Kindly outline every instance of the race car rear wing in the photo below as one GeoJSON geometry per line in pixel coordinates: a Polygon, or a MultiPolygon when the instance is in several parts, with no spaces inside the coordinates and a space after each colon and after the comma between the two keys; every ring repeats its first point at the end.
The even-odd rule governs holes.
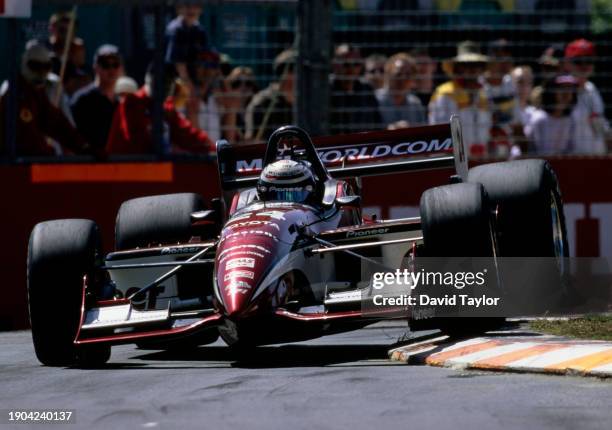
{"type": "MultiPolygon", "coordinates": [[[[454,114],[449,124],[442,124],[409,128],[396,130],[377,131],[313,138],[317,154],[332,178],[346,178],[388,174],[412,171],[455,167],[456,173],[465,181],[467,174],[467,159],[461,132],[461,125],[458,117],[454,114]]],[[[227,141],[221,140],[216,143],[220,180],[223,190],[246,188],[255,186],[263,166],[266,144],[230,145],[227,141]]],[[[286,145],[278,147],[278,159],[287,157],[293,149],[286,145]]]]}

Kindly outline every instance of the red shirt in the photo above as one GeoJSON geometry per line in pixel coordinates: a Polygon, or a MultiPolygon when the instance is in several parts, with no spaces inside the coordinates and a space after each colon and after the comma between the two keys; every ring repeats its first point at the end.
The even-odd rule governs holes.
{"type": "MultiPolygon", "coordinates": [[[[48,145],[47,138],[49,137],[60,143],[66,149],[78,153],[83,151],[85,142],[60,109],[54,106],[50,101],[44,88],[37,88],[19,76],[17,88],[17,113],[16,136],[17,141],[16,154],[23,156],[54,156],[55,152],[52,147],[48,145]]],[[[4,125],[6,104],[8,100],[8,93],[2,96],[0,100],[0,122],[4,125]]],[[[1,135],[0,140],[4,141],[4,135],[1,135]]]]}
{"type": "MultiPolygon", "coordinates": [[[[127,95],[119,105],[114,116],[106,148],[108,154],[145,154],[155,152],[152,131],[151,114],[153,101],[144,88],[142,88],[134,94],[127,95]]],[[[214,151],[214,145],[205,132],[195,127],[183,115],[176,111],[173,98],[169,97],[164,104],[164,119],[169,129],[171,144],[189,152],[200,153],[209,153],[214,151]]]]}

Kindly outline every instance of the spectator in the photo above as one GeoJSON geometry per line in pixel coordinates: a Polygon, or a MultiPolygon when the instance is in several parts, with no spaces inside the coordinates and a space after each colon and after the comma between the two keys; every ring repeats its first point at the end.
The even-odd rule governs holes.
{"type": "MultiPolygon", "coordinates": [[[[155,152],[152,130],[151,114],[153,102],[151,95],[152,91],[153,79],[152,73],[148,72],[145,85],[134,94],[128,94],[119,104],[114,116],[107,144],[107,152],[111,154],[149,154],[155,152]]],[[[163,106],[164,118],[164,139],[162,143],[164,152],[185,151],[197,153],[214,153],[214,145],[205,132],[196,128],[181,114],[176,111],[174,96],[177,83],[175,79],[174,69],[171,65],[165,72],[165,92],[168,96],[163,106]]]]}
{"type": "Polygon", "coordinates": [[[532,90],[531,98],[531,102],[535,107],[540,108],[541,106],[541,95],[543,88],[543,84],[550,79],[555,78],[561,71],[561,66],[560,59],[563,54],[563,50],[554,45],[547,48],[540,57],[538,61],[538,68],[539,72],[537,76],[536,75],[538,85],[532,90]]]}
{"type": "Polygon", "coordinates": [[[527,66],[518,66],[513,69],[510,75],[516,90],[516,100],[515,104],[517,109],[517,113],[516,115],[523,127],[530,122],[530,118],[536,110],[536,108],[530,104],[533,88],[533,73],[531,67],[527,66]]]}
{"type": "Polygon", "coordinates": [[[235,67],[229,74],[225,81],[225,92],[218,98],[224,110],[223,136],[230,142],[239,142],[244,140],[245,130],[245,112],[248,105],[257,91],[257,87],[252,69],[247,67],[235,67]]]}
{"type": "Polygon", "coordinates": [[[443,63],[443,68],[451,80],[436,88],[429,104],[429,122],[433,124],[440,123],[448,123],[451,115],[458,114],[461,120],[464,140],[469,152],[473,156],[483,156],[487,154],[487,145],[490,135],[490,128],[492,121],[491,114],[489,110],[487,97],[480,82],[480,77],[484,71],[489,58],[480,53],[476,44],[470,41],[465,41],[458,45],[457,56],[443,63]]]}
{"type": "Polygon", "coordinates": [[[413,86],[416,70],[416,64],[414,59],[406,53],[398,53],[389,58],[385,66],[385,86],[375,92],[376,98],[378,101],[380,114],[385,125],[391,128],[397,128],[421,125],[426,123],[426,112],[418,97],[411,92],[413,86]]]}
{"type": "Polygon", "coordinates": [[[221,138],[221,116],[215,93],[220,82],[219,54],[214,51],[203,51],[198,56],[197,64],[195,68],[194,82],[198,96],[193,104],[194,99],[190,97],[184,112],[188,120],[202,130],[206,130],[210,139],[215,142],[221,138]]]}
{"type": "Polygon", "coordinates": [[[512,54],[508,42],[504,39],[500,39],[491,43],[489,50],[489,60],[486,72],[483,77],[483,86],[487,96],[493,122],[490,134],[489,151],[495,156],[507,158],[514,143],[513,134],[513,125],[518,124],[519,119],[515,117],[516,107],[515,102],[516,94],[510,73],[513,67],[512,54]]]}
{"type": "Polygon", "coordinates": [[[384,69],[387,58],[386,56],[379,54],[373,54],[366,58],[365,63],[365,79],[367,83],[371,86],[373,90],[381,89],[384,85],[384,69]]]}
{"type": "Polygon", "coordinates": [[[294,72],[297,55],[296,51],[291,48],[282,52],[274,60],[274,73],[277,78],[277,82],[273,82],[265,89],[256,94],[247,107],[245,123],[245,139],[252,141],[260,141],[269,137],[272,132],[281,126],[294,123],[293,108],[295,101],[295,77],[294,72]]]}
{"type": "Polygon", "coordinates": [[[360,80],[362,74],[363,64],[360,52],[356,47],[343,43],[336,48],[333,63],[333,74],[331,84],[331,98],[330,127],[332,134],[348,133],[382,128],[382,121],[379,113],[377,101],[370,85],[360,80]]]}
{"type": "Polygon", "coordinates": [[[518,66],[512,70],[510,75],[516,92],[515,107],[515,117],[518,121],[513,126],[514,143],[518,146],[513,148],[512,156],[517,156],[524,152],[528,151],[529,147],[529,143],[524,134],[524,127],[531,123],[531,118],[537,109],[530,103],[533,89],[533,75],[531,67],[527,66],[518,66]]]}
{"type": "MultiPolygon", "coordinates": [[[[74,124],[74,119],[73,119],[70,107],[70,101],[66,94],[62,94],[59,100],[54,100],[57,94],[60,84],[58,76],[52,72],[49,72],[46,77],[45,84],[47,95],[52,104],[60,109],[73,126],[74,124]]],[[[28,51],[34,44],[39,44],[41,43],[34,39],[27,42],[25,50],[28,51]]],[[[3,95],[8,89],[8,81],[4,81],[0,91],[3,95]]]]}
{"type": "Polygon", "coordinates": [[[542,94],[542,109],[538,109],[532,116],[530,122],[525,128],[525,134],[533,143],[536,152],[540,154],[564,154],[574,152],[573,129],[577,126],[576,121],[572,114],[576,101],[576,94],[577,80],[570,75],[560,75],[555,78],[545,82],[542,94]]]}
{"type": "Polygon", "coordinates": [[[166,63],[174,65],[176,73],[186,86],[192,100],[187,103],[194,105],[198,104],[199,94],[196,86],[194,82],[195,78],[195,71],[200,53],[210,50],[207,33],[199,21],[202,11],[201,3],[196,0],[179,0],[177,8],[177,17],[168,24],[166,28],[166,63]]]}
{"type": "Polygon", "coordinates": [[[426,49],[418,48],[408,52],[416,61],[415,95],[419,98],[424,107],[429,104],[434,87],[434,81],[437,64],[431,57],[426,49]]]}
{"type": "Polygon", "coordinates": [[[575,152],[589,154],[603,154],[607,152],[606,137],[610,130],[609,124],[605,117],[603,101],[598,89],[589,79],[594,73],[594,61],[596,56],[595,47],[593,43],[584,39],[579,39],[568,44],[565,51],[566,68],[576,78],[578,86],[577,102],[573,114],[576,120],[573,139],[576,145],[575,152]]]}
{"type": "Polygon", "coordinates": [[[84,41],[80,38],[74,36],[78,27],[78,22],[75,15],[74,27],[71,40],[67,41],[73,18],[71,12],[58,12],[51,16],[49,22],[49,37],[45,42],[46,47],[52,52],[52,71],[59,77],[61,73],[62,62],[64,57],[66,43],[70,44],[66,61],[63,79],[63,90],[68,96],[72,96],[75,92],[87,85],[91,82],[91,74],[86,64],[86,51],[84,41]]]}
{"type": "MultiPolygon", "coordinates": [[[[52,68],[52,55],[41,43],[28,43],[22,58],[21,71],[17,81],[18,112],[17,116],[16,133],[17,144],[16,153],[20,156],[52,156],[68,150],[77,153],[90,153],[90,148],[80,136],[76,130],[60,109],[51,103],[47,94],[48,76],[52,68]],[[49,140],[53,139],[61,145],[58,152],[49,140]]],[[[0,121],[4,124],[8,84],[3,86],[0,102],[0,121]]],[[[4,141],[4,134],[0,138],[4,141]]]]}
{"type": "Polygon", "coordinates": [[[115,86],[119,78],[123,73],[122,59],[116,46],[106,44],[99,47],[94,58],[94,66],[95,78],[94,82],[74,94],[71,105],[73,115],[78,130],[94,148],[102,150],[106,145],[115,110],[118,103],[118,99],[115,93],[115,86]]]}
{"type": "Polygon", "coordinates": [[[114,91],[119,100],[123,100],[128,94],[135,94],[138,90],[138,84],[133,78],[125,76],[121,76],[117,81],[115,85],[114,91]]]}

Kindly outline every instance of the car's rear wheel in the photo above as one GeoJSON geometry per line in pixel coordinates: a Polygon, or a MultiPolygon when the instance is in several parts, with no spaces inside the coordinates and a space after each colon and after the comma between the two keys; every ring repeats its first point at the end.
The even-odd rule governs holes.
{"type": "MultiPolygon", "coordinates": [[[[493,216],[487,194],[483,186],[479,184],[460,183],[437,187],[425,191],[421,197],[420,208],[425,254],[428,263],[435,265],[434,269],[438,270],[440,264],[455,270],[459,268],[464,270],[466,263],[459,261],[466,257],[476,257],[478,261],[490,265],[495,272],[495,260],[497,252],[496,234],[493,216]]],[[[467,317],[439,317],[434,319],[433,324],[447,334],[454,336],[462,336],[481,333],[497,328],[503,324],[505,318],[497,317],[467,317]]],[[[432,323],[426,321],[411,321],[412,329],[432,323]]]]}
{"type": "Polygon", "coordinates": [[[516,278],[522,273],[532,274],[526,283],[523,278],[508,285],[513,294],[522,296],[520,300],[533,303],[524,310],[541,312],[554,310],[557,305],[571,302],[575,298],[569,282],[569,251],[562,197],[557,178],[550,164],[544,160],[517,160],[479,166],[469,170],[468,181],[482,184],[486,189],[491,201],[498,208],[497,223],[499,235],[499,248],[501,257],[522,257],[518,258],[503,259],[504,274],[511,279],[516,278]]]}
{"type": "Polygon", "coordinates": [[[193,234],[190,214],[204,209],[204,204],[201,196],[193,193],[178,193],[165,195],[151,196],[132,199],[124,202],[119,209],[116,220],[115,233],[115,245],[118,250],[189,241],[193,234]]]}
{"type": "MultiPolygon", "coordinates": [[[[191,214],[206,209],[201,195],[193,193],[178,193],[164,195],[150,196],[132,199],[124,202],[118,211],[115,228],[115,248],[119,250],[175,243],[186,242],[195,234],[192,227],[191,214]]],[[[199,346],[215,342],[218,338],[218,331],[210,330],[191,337],[170,341],[142,341],[135,343],[140,349],[153,350],[181,350],[197,348],[199,346]]],[[[206,231],[201,231],[197,234],[206,233],[206,231]]]]}
{"type": "Polygon", "coordinates": [[[35,352],[40,362],[49,366],[67,366],[76,364],[82,366],[94,366],[104,364],[110,357],[110,345],[75,346],[74,341],[80,322],[84,278],[86,274],[92,279],[96,266],[101,260],[101,242],[98,227],[93,221],[82,219],[66,219],[43,222],[36,225],[31,233],[28,250],[27,273],[27,284],[30,319],[35,352]]]}
{"type": "Polygon", "coordinates": [[[506,162],[494,163],[471,168],[468,175],[468,182],[481,183],[485,188],[492,204],[498,207],[497,223],[499,234],[499,246],[501,255],[511,257],[568,257],[569,252],[562,198],[557,178],[550,164],[544,160],[517,160],[506,162]]]}

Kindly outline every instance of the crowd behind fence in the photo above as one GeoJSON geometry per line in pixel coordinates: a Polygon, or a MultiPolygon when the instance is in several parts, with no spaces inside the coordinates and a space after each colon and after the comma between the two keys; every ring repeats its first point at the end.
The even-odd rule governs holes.
{"type": "MultiPolygon", "coordinates": [[[[32,21],[21,25],[22,54],[14,87],[15,126],[7,122],[11,89],[6,81],[2,86],[1,118],[3,126],[0,150],[6,160],[45,157],[55,161],[79,154],[102,160],[118,156],[192,157],[214,155],[214,143],[221,138],[236,144],[263,141],[278,126],[298,122],[296,103],[313,95],[299,92],[296,83],[298,62],[295,2],[209,2],[180,1],[176,7],[163,9],[164,46],[156,45],[153,13],[145,7],[124,7],[119,16],[110,6],[63,10],[41,9],[32,21]],[[88,27],[105,16],[115,23],[106,39],[88,27]],[[162,90],[160,122],[156,123],[154,94],[162,90]],[[15,127],[15,147],[10,149],[6,127],[15,127]],[[163,67],[153,67],[155,52],[161,53],[163,67]]],[[[512,158],[526,154],[562,155],[573,154],[599,155],[608,153],[612,137],[608,120],[612,105],[610,85],[612,9],[595,0],[577,0],[557,2],[519,0],[479,1],[455,0],[440,1],[338,0],[332,9],[332,47],[329,58],[328,134],[399,128],[445,122],[455,113],[462,119],[464,138],[472,157],[512,158]]],[[[321,99],[314,97],[310,109],[320,109],[321,99]]]]}

